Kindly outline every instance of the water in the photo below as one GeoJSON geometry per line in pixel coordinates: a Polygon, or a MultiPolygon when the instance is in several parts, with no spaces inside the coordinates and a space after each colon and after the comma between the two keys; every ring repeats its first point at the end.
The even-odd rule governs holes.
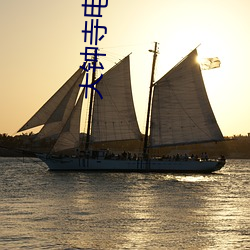
{"type": "Polygon", "coordinates": [[[250,160],[228,160],[227,164],[222,170],[215,174],[204,175],[198,174],[163,174],[117,173],[49,172],[43,163],[36,159],[18,158],[0,158],[0,249],[193,249],[250,249],[250,187],[249,189],[250,160]]]}

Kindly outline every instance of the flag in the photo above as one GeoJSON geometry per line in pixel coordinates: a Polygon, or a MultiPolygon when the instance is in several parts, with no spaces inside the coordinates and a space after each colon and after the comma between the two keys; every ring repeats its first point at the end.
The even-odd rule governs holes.
{"type": "Polygon", "coordinates": [[[207,70],[217,68],[219,68],[221,63],[218,57],[213,57],[215,58],[206,58],[202,59],[200,65],[202,70],[207,70]]]}

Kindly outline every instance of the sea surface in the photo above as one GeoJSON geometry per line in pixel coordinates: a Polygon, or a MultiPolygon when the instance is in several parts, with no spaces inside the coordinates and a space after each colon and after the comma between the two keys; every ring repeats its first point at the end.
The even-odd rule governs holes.
{"type": "Polygon", "coordinates": [[[250,160],[228,160],[226,166],[218,172],[213,174],[181,174],[135,173],[95,173],[73,172],[54,172],[48,171],[46,165],[35,158],[0,158],[0,249],[124,249],[224,249],[250,249],[250,160]]]}

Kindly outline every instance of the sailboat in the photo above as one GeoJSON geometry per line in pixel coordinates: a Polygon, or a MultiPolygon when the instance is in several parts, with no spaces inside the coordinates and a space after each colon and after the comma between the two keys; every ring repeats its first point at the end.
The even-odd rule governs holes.
{"type": "MultiPolygon", "coordinates": [[[[184,159],[171,159],[150,158],[150,148],[176,145],[223,141],[223,136],[214,115],[208,99],[203,80],[200,66],[197,62],[197,47],[193,50],[160,79],[154,83],[154,71],[157,54],[158,54],[156,42],[153,52],[153,60],[148,105],[146,128],[144,136],[140,132],[134,106],[131,87],[129,55],[104,74],[102,80],[95,86],[103,96],[102,100],[92,88],[89,106],[88,125],[85,147],[81,152],[79,148],[79,140],[82,106],[86,89],[79,87],[86,72],[80,67],[70,78],[23,126],[18,132],[33,128],[43,124],[42,130],[36,135],[36,140],[52,137],[57,138],[49,154],[42,158],[50,170],[106,171],[168,172],[201,172],[210,173],[221,169],[225,163],[225,158],[219,158],[215,160],[192,159],[188,156],[184,159]],[[105,142],[135,140],[144,140],[144,145],[140,156],[130,157],[125,152],[122,157],[114,155],[107,157],[107,150],[92,151],[91,144],[97,142],[105,142]],[[54,154],[70,148],[76,148],[77,157],[55,157],[54,154]]],[[[93,76],[93,84],[96,76],[93,76]]]]}

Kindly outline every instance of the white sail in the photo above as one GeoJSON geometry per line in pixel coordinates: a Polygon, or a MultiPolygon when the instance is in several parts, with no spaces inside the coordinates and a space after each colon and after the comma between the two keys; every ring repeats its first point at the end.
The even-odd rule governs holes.
{"type": "Polygon", "coordinates": [[[82,70],[80,67],[65,84],[47,101],[34,115],[30,118],[28,122],[23,125],[24,126],[17,131],[19,132],[45,124],[51,116],[54,113],[58,106],[62,101],[67,94],[74,85],[78,78],[80,77],[82,70]]]}
{"type": "Polygon", "coordinates": [[[140,139],[141,136],[135,112],[132,95],[130,75],[130,70],[129,55],[118,64],[111,69],[104,75],[102,80],[97,84],[97,88],[103,96],[102,100],[96,92],[93,111],[92,126],[91,132],[92,136],[92,141],[111,141],[135,139],[140,139]]]}
{"type": "Polygon", "coordinates": [[[80,126],[81,113],[83,100],[84,94],[84,89],[78,99],[77,103],[74,108],[64,126],[52,150],[52,152],[58,152],[67,149],[75,148],[79,147],[80,126]]]}
{"type": "Polygon", "coordinates": [[[219,141],[224,139],[219,128],[212,110],[207,96],[200,68],[199,64],[197,62],[197,51],[195,49],[177,65],[158,81],[155,83],[152,106],[150,136],[150,145],[151,147],[182,144],[215,141],[219,141]]]}
{"type": "Polygon", "coordinates": [[[84,76],[84,71],[77,80],[69,91],[58,105],[45,124],[45,125],[38,134],[37,133],[36,140],[37,140],[56,135],[61,131],[69,117],[71,113],[74,108],[79,91],[79,84],[81,84],[84,76]]]}

